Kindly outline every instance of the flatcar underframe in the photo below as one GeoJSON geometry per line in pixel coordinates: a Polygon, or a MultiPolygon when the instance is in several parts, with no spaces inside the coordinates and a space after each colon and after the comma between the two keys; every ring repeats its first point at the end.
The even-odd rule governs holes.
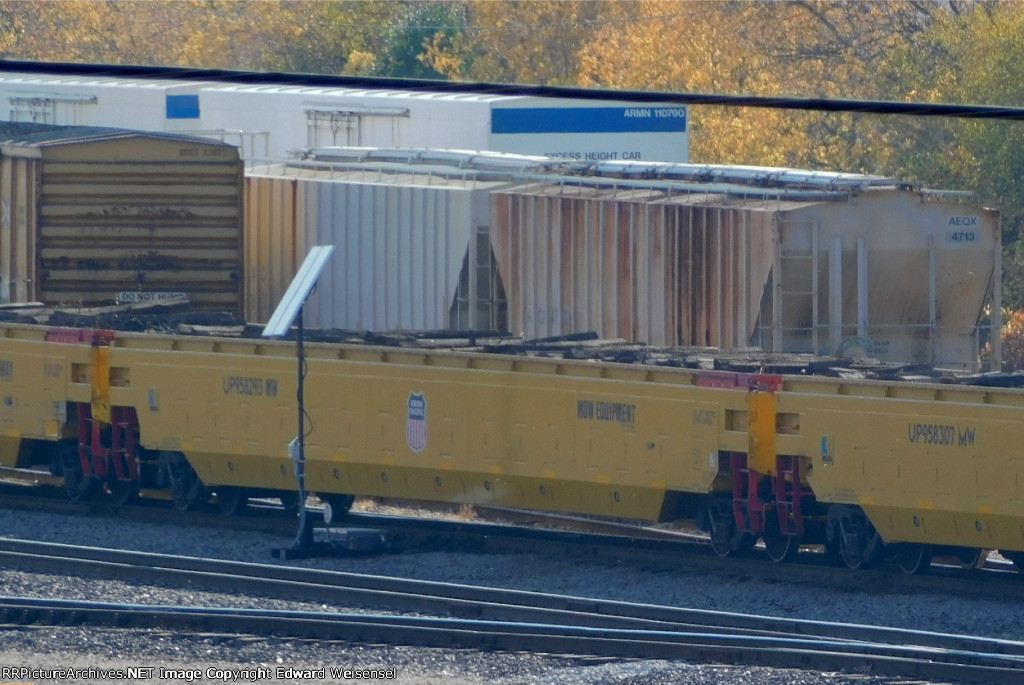
{"type": "MultiPolygon", "coordinates": [[[[307,488],[343,510],[356,494],[580,513],[649,521],[696,519],[721,555],[747,549],[761,538],[773,560],[791,559],[801,544],[821,544],[855,568],[892,555],[907,572],[923,570],[938,547],[971,561],[983,549],[998,549],[1010,559],[1024,561],[1024,498],[1019,494],[1024,465],[1016,440],[1024,418],[1024,390],[953,383],[846,378],[760,372],[766,360],[754,359],[755,372],[689,368],[637,346],[622,346],[609,361],[508,344],[457,350],[323,342],[306,344],[308,371],[305,379],[307,488]]],[[[257,491],[287,497],[296,487],[287,445],[295,437],[296,355],[294,342],[0,323],[0,465],[16,469],[46,464],[63,473],[69,494],[83,498],[104,485],[119,502],[134,498],[143,487],[169,487],[181,509],[198,505],[212,492],[226,512],[257,491]]]]}

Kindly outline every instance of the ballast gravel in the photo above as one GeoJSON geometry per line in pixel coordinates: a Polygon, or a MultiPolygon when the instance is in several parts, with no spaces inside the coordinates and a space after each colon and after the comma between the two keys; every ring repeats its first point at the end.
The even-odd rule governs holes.
{"type": "MultiPolygon", "coordinates": [[[[742,683],[752,685],[879,685],[902,681],[861,675],[645,660],[566,658],[546,655],[360,645],[131,630],[67,628],[0,630],[0,682],[204,683],[221,682],[251,683],[376,682],[460,685],[641,685],[742,683]],[[70,678],[20,677],[1,668],[77,669],[70,678]],[[146,678],[118,678],[112,669],[151,667],[146,678]]],[[[439,552],[351,558],[324,558],[286,562],[305,567],[416,578],[687,607],[882,625],[1011,639],[1024,638],[1024,621],[1018,607],[995,601],[922,595],[879,595],[769,582],[746,576],[723,578],[715,573],[537,555],[452,553],[439,552]]],[[[127,521],[104,516],[80,517],[0,509],[0,536],[23,539],[274,564],[269,552],[290,542],[268,534],[127,521]]],[[[0,569],[1,594],[117,602],[357,612],[353,607],[294,602],[138,584],[116,580],[60,576],[0,569]]]]}

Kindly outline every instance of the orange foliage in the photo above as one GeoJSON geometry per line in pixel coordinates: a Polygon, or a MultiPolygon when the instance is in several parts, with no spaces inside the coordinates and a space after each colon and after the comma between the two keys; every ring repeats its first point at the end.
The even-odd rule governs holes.
{"type": "Polygon", "coordinates": [[[1004,362],[1003,366],[1008,370],[1016,370],[1024,368],[1024,311],[1018,310],[1004,310],[1004,317],[1006,321],[1002,328],[1002,354],[1004,362]]]}

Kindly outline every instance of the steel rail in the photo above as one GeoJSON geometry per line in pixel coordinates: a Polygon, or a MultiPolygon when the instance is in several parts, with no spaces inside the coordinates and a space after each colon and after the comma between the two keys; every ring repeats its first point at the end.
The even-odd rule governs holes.
{"type": "MultiPolygon", "coordinates": [[[[803,552],[794,563],[775,564],[755,554],[738,558],[721,559],[713,555],[706,540],[676,532],[647,529],[633,536],[626,525],[557,515],[553,518],[539,513],[514,510],[495,510],[498,521],[492,519],[489,508],[482,511],[489,521],[465,521],[370,513],[352,513],[338,525],[385,529],[393,542],[392,551],[423,550],[514,552],[544,553],[555,549],[560,555],[569,544],[580,558],[605,558],[617,562],[736,575],[750,572],[767,581],[799,583],[877,592],[954,594],[958,596],[1024,600],[1024,582],[1008,563],[981,572],[934,565],[929,575],[911,575],[885,568],[851,571],[829,562],[822,554],[803,552]],[[554,529],[523,526],[559,526],[554,529]]],[[[162,501],[120,506],[102,499],[88,502],[72,502],[61,494],[48,498],[39,495],[54,492],[54,488],[0,485],[4,508],[54,511],[71,515],[105,515],[166,524],[169,511],[175,515],[175,523],[212,528],[233,528],[285,536],[294,536],[294,517],[283,516],[279,507],[254,506],[250,516],[228,516],[204,512],[171,512],[162,501]]]]}
{"type": "Polygon", "coordinates": [[[494,620],[559,622],[567,625],[636,628],[651,630],[697,630],[765,637],[812,637],[816,639],[898,645],[914,645],[934,649],[995,654],[1024,658],[1024,642],[833,622],[804,620],[636,603],[392,577],[86,547],[0,538],[0,565],[61,573],[98,573],[124,580],[182,584],[192,589],[207,588],[297,600],[346,602],[386,609],[427,612],[494,620]]]}
{"type": "Polygon", "coordinates": [[[0,624],[165,629],[193,632],[393,644],[427,647],[470,648],[491,651],[516,651],[647,659],[682,659],[787,668],[862,671],[869,669],[871,674],[944,680],[954,682],[1018,683],[1024,675],[1024,659],[1002,655],[907,646],[801,638],[777,638],[701,632],[680,632],[586,627],[566,625],[416,617],[125,604],[9,597],[0,599],[0,624]]]}

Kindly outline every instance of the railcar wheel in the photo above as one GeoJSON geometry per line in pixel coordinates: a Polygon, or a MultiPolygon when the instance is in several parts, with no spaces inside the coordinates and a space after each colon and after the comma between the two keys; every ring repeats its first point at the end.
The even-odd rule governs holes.
{"type": "Polygon", "coordinates": [[[714,503],[707,507],[707,518],[710,528],[709,535],[712,548],[716,555],[720,557],[729,557],[733,552],[733,539],[736,535],[736,530],[731,511],[725,513],[721,511],[722,507],[716,507],[714,503]]]}
{"type": "Polygon", "coordinates": [[[239,487],[229,486],[218,486],[215,491],[217,507],[222,514],[229,516],[233,516],[244,512],[248,504],[249,498],[244,489],[239,487]]]}
{"type": "Polygon", "coordinates": [[[879,551],[883,543],[877,533],[873,532],[871,537],[866,540],[862,539],[857,541],[861,544],[856,545],[850,544],[845,537],[841,544],[840,556],[847,567],[854,570],[870,568],[879,558],[879,551]]]}
{"type": "Polygon", "coordinates": [[[826,526],[824,540],[824,546],[827,553],[833,555],[838,560],[841,556],[842,546],[840,525],[833,520],[829,520],[826,526]]]}
{"type": "Polygon", "coordinates": [[[169,475],[173,500],[177,509],[183,512],[193,510],[207,501],[209,494],[206,488],[182,453],[165,451],[160,453],[160,465],[169,475]]]}
{"type": "Polygon", "coordinates": [[[136,500],[140,491],[140,485],[138,480],[132,479],[121,480],[115,477],[108,481],[108,486],[111,496],[115,503],[122,505],[128,504],[136,500]]]}
{"type": "Polygon", "coordinates": [[[98,488],[98,480],[93,477],[87,477],[83,475],[79,454],[77,446],[69,446],[63,451],[62,460],[65,492],[72,501],[85,501],[91,498],[98,488]]]}
{"type": "Polygon", "coordinates": [[[800,544],[799,536],[782,533],[779,529],[778,521],[774,521],[768,525],[768,529],[763,536],[767,554],[772,561],[778,563],[792,561],[796,556],[799,550],[800,544]]]}
{"type": "Polygon", "coordinates": [[[844,542],[841,545],[840,555],[844,564],[849,568],[855,570],[864,568],[868,568],[870,564],[866,557],[861,550],[854,550],[844,542]]]}
{"type": "Polygon", "coordinates": [[[349,511],[354,501],[354,496],[349,495],[331,494],[319,494],[324,503],[323,516],[325,524],[330,524],[339,520],[349,511]]]}
{"type": "Polygon", "coordinates": [[[985,549],[962,547],[957,549],[955,556],[959,562],[962,568],[967,570],[979,568],[983,563],[986,553],[985,549]]]}
{"type": "Polygon", "coordinates": [[[728,531],[728,536],[723,532],[716,534],[714,527],[711,532],[711,544],[714,551],[719,557],[727,557],[751,551],[756,543],[756,537],[748,533],[739,533],[734,528],[728,531]]]}
{"type": "MultiPolygon", "coordinates": [[[[136,479],[119,479],[116,474],[116,469],[111,468],[110,476],[107,483],[112,499],[118,504],[123,505],[131,503],[138,497],[141,486],[140,482],[136,479]]],[[[114,457],[121,460],[121,464],[125,473],[129,472],[127,460],[123,457],[114,457]]]]}
{"type": "Polygon", "coordinates": [[[716,534],[715,528],[712,528],[710,538],[713,551],[720,557],[728,557],[732,552],[732,534],[728,535],[716,534]]]}
{"type": "Polygon", "coordinates": [[[730,499],[719,497],[715,497],[708,502],[701,517],[706,522],[712,548],[717,556],[726,557],[736,554],[750,551],[756,543],[756,537],[748,533],[741,533],[737,529],[730,499]]]}
{"type": "Polygon", "coordinates": [[[932,545],[913,543],[904,543],[898,545],[895,554],[895,558],[898,565],[903,572],[909,574],[924,574],[928,572],[931,565],[933,553],[932,545]]]}
{"type": "Polygon", "coordinates": [[[878,559],[885,542],[860,508],[847,505],[832,505],[829,510],[828,525],[838,535],[839,553],[841,560],[849,569],[866,569],[878,559]]]}
{"type": "Polygon", "coordinates": [[[206,489],[194,471],[189,468],[188,472],[172,479],[172,492],[175,505],[182,512],[193,510],[205,503],[208,497],[206,489]]]}

